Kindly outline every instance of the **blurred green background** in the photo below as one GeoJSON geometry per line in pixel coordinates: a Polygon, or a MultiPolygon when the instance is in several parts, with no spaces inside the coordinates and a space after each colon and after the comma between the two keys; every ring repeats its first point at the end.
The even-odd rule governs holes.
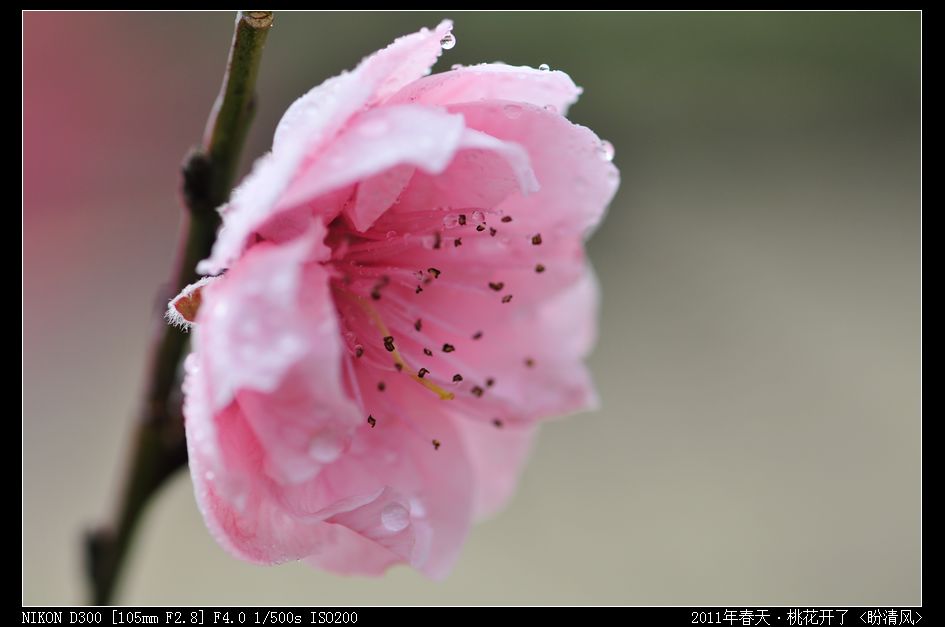
{"type": "MultiPolygon", "coordinates": [[[[394,13],[278,13],[261,66],[259,107],[243,168],[268,148],[277,119],[293,99],[396,37],[450,16],[458,43],[436,67],[496,60],[566,70],[586,91],[569,116],[614,143],[623,183],[603,226],[588,245],[603,286],[601,341],[591,360],[604,409],[545,426],[514,502],[498,517],[475,528],[451,578],[436,584],[402,567],[380,580],[341,578],[296,565],[264,569],[233,560],[205,531],[184,472],[159,496],[141,528],[121,598],[126,603],[467,604],[915,604],[920,602],[920,13],[394,13]]],[[[180,158],[198,140],[221,79],[233,24],[232,13],[26,13],[24,17],[24,355],[23,602],[37,605],[84,602],[79,535],[113,504],[160,283],[166,279],[179,219],[176,196],[180,158]]]]}

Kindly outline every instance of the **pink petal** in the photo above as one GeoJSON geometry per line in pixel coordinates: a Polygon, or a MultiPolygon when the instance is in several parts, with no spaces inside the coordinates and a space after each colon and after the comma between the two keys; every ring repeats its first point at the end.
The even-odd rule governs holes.
{"type": "Polygon", "coordinates": [[[264,564],[300,559],[344,573],[378,574],[394,563],[406,563],[434,577],[444,576],[455,560],[467,532],[471,516],[471,489],[469,468],[459,437],[446,425],[435,425],[432,419],[423,418],[411,428],[396,421],[385,421],[373,430],[365,424],[340,459],[324,466],[318,475],[302,483],[287,485],[272,481],[263,469],[266,452],[236,403],[211,416],[206,374],[193,358],[188,363],[186,418],[191,472],[200,509],[214,537],[225,548],[242,559],[264,564]],[[436,427],[450,452],[434,450],[430,443],[417,436],[417,430],[436,427]]]}
{"type": "Polygon", "coordinates": [[[503,508],[514,493],[537,430],[533,425],[522,426],[508,425],[497,427],[493,424],[459,418],[456,423],[473,470],[475,493],[475,518],[482,519],[491,516],[503,508]]]}
{"type": "MultiPolygon", "coordinates": [[[[300,169],[278,204],[278,210],[290,209],[324,193],[379,174],[392,167],[407,164],[435,174],[442,171],[450,162],[460,143],[464,128],[461,116],[449,114],[441,110],[412,106],[399,106],[372,110],[362,115],[323,152],[312,158],[300,169]]],[[[360,231],[368,227],[373,220],[371,216],[386,208],[371,204],[356,204],[349,216],[360,231]]]]}
{"type": "Polygon", "coordinates": [[[330,366],[332,352],[337,356],[341,350],[332,302],[328,294],[328,272],[319,264],[306,262],[327,258],[329,251],[323,242],[326,227],[315,222],[307,235],[281,247],[263,243],[253,248],[221,279],[205,287],[194,340],[195,350],[206,356],[206,366],[214,383],[214,407],[219,410],[227,406],[240,389],[271,392],[278,387],[288,369],[310,354],[329,355],[323,361],[330,379],[338,379],[337,366],[330,366]]]}
{"type": "Polygon", "coordinates": [[[210,257],[198,264],[198,271],[204,274],[214,274],[226,267],[242,250],[249,235],[267,220],[276,202],[288,185],[306,156],[315,154],[341,130],[355,113],[426,74],[441,53],[440,39],[453,27],[450,21],[444,21],[434,30],[423,29],[417,33],[400,38],[386,48],[364,59],[354,71],[329,79],[300,98],[289,107],[276,129],[272,152],[256,162],[252,172],[234,192],[230,201],[223,211],[225,220],[210,257]]]}
{"type": "Polygon", "coordinates": [[[619,184],[619,173],[612,163],[606,159],[601,140],[588,128],[574,124],[557,114],[529,104],[498,101],[484,101],[450,106],[449,111],[463,114],[467,127],[479,130],[499,139],[524,146],[531,159],[531,164],[541,188],[537,193],[519,197],[510,197],[497,208],[515,219],[507,228],[523,234],[552,232],[589,234],[600,221],[619,184]]]}
{"type": "Polygon", "coordinates": [[[525,66],[518,67],[499,63],[490,63],[463,67],[422,78],[407,85],[389,99],[388,103],[411,103],[441,106],[487,100],[506,100],[552,108],[562,115],[566,114],[569,106],[576,102],[582,91],[564,71],[544,71],[525,66]]]}

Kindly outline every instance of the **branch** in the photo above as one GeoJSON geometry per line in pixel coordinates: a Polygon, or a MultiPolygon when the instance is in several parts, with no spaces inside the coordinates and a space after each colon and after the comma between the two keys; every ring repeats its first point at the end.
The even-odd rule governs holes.
{"type": "MultiPolygon", "coordinates": [[[[147,372],[145,394],[131,448],[125,483],[116,511],[109,523],[89,533],[86,540],[87,567],[92,603],[106,606],[111,601],[139,520],[151,498],[171,475],[186,465],[187,457],[179,390],[179,366],[187,345],[187,336],[180,330],[164,323],[162,318],[155,330],[147,372]]],[[[226,202],[233,185],[241,151],[254,113],[254,92],[262,51],[273,20],[272,12],[250,11],[238,13],[227,69],[220,92],[209,117],[202,148],[192,151],[184,162],[182,193],[186,209],[179,242],[173,277],[174,294],[196,280],[196,263],[210,254],[220,220],[216,209],[226,202]]]]}

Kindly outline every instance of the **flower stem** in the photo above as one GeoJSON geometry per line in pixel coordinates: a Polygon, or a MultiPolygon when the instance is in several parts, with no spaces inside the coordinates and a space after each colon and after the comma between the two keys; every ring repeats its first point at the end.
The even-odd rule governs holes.
{"type": "MultiPolygon", "coordinates": [[[[112,599],[140,517],[153,496],[170,476],[186,465],[187,457],[179,390],[180,363],[187,345],[187,335],[160,320],[156,325],[147,371],[145,392],[129,453],[127,472],[115,513],[108,523],[90,532],[86,539],[86,557],[92,604],[107,605],[112,599]]],[[[241,151],[254,113],[255,103],[254,90],[262,52],[273,18],[271,11],[238,12],[226,71],[220,92],[209,117],[202,147],[191,152],[183,164],[182,193],[185,209],[172,281],[173,294],[198,279],[195,269],[196,263],[210,254],[220,219],[217,208],[225,202],[233,185],[241,151]]]]}

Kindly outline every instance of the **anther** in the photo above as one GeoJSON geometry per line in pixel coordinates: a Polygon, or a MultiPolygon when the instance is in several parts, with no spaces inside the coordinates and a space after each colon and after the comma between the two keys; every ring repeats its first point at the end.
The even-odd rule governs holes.
{"type": "Polygon", "coordinates": [[[492,290],[497,291],[498,291],[502,290],[504,286],[504,282],[489,282],[489,286],[492,290]]]}
{"type": "Polygon", "coordinates": [[[456,348],[452,345],[447,343],[444,343],[442,347],[442,351],[448,353],[452,353],[455,349],[456,348]]]}
{"type": "Polygon", "coordinates": [[[368,424],[373,428],[375,427],[376,423],[376,419],[371,415],[369,415],[367,419],[368,424]]]}
{"type": "Polygon", "coordinates": [[[535,234],[531,239],[532,244],[535,245],[539,245],[542,243],[542,239],[540,234],[535,234]]]}

